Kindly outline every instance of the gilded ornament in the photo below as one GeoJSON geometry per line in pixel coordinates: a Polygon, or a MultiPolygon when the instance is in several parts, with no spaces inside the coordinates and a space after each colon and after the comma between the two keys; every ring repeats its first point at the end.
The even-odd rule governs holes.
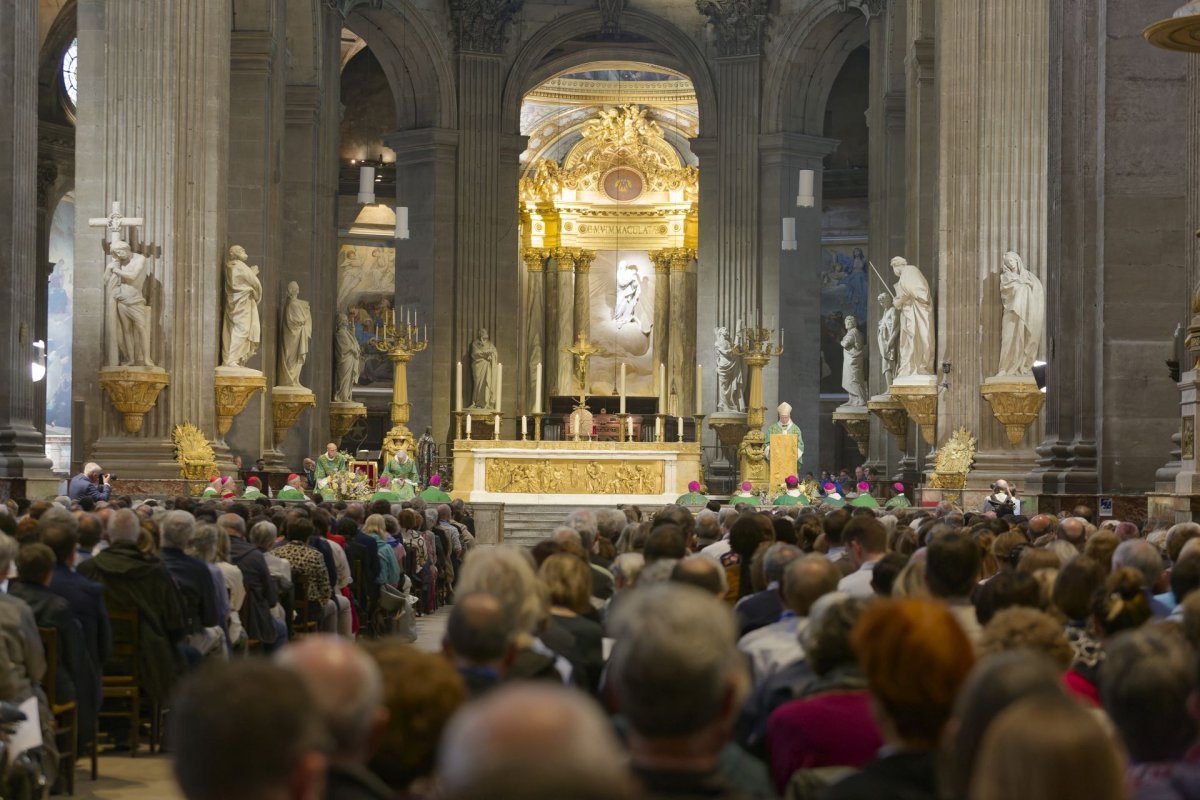
{"type": "Polygon", "coordinates": [[[933,447],[936,441],[938,391],[936,385],[924,386],[909,386],[892,384],[891,395],[901,403],[910,418],[921,426],[922,436],[926,443],[933,447]]]}
{"type": "Polygon", "coordinates": [[[839,412],[835,411],[832,416],[833,421],[842,425],[855,443],[858,450],[865,458],[868,454],[870,435],[870,417],[868,413],[839,412]]]}
{"type": "Polygon", "coordinates": [[[879,418],[885,430],[893,436],[899,449],[903,451],[907,446],[908,422],[908,416],[902,403],[888,395],[878,398],[874,398],[868,401],[869,412],[879,418]]]}
{"type": "Polygon", "coordinates": [[[767,488],[769,481],[769,468],[765,455],[766,439],[762,430],[756,428],[748,431],[740,443],[737,453],[740,474],[742,483],[748,481],[753,485],[753,490],[757,492],[767,488]]]}
{"type": "Polygon", "coordinates": [[[485,491],[495,493],[534,494],[652,495],[662,494],[664,490],[663,464],[659,462],[619,461],[581,461],[490,458],[485,461],[485,491]]]}
{"type": "Polygon", "coordinates": [[[1033,382],[1021,381],[1002,382],[986,381],[981,389],[981,394],[991,407],[993,415],[1005,428],[1009,444],[1016,447],[1024,437],[1027,426],[1036,420],[1045,400],[1045,396],[1033,382]]]}
{"type": "Polygon", "coordinates": [[[275,442],[276,446],[280,445],[286,436],[287,431],[294,426],[300,414],[307,408],[315,406],[315,396],[310,392],[292,392],[280,391],[286,387],[276,387],[272,393],[272,411],[275,442]]]}
{"type": "Polygon", "coordinates": [[[172,436],[175,452],[175,459],[180,466],[181,476],[187,480],[206,480],[219,475],[215,454],[210,444],[200,430],[190,423],[185,422],[174,427],[172,436]]]}
{"type": "Polygon", "coordinates": [[[966,479],[974,460],[976,449],[976,439],[964,427],[960,427],[952,436],[950,440],[939,448],[935,460],[935,470],[930,479],[930,488],[961,489],[965,486],[966,479]]]}
{"type": "Polygon", "coordinates": [[[1191,415],[1182,417],[1181,438],[1181,459],[1190,462],[1194,457],[1195,417],[1191,415]]]}
{"type": "Polygon", "coordinates": [[[230,429],[233,418],[244,410],[250,399],[254,394],[266,388],[266,377],[260,373],[248,374],[231,373],[218,368],[215,376],[214,385],[219,435],[223,437],[230,429]]]}
{"type": "Polygon", "coordinates": [[[106,367],[99,370],[99,381],[106,391],[113,405],[123,416],[123,425],[126,432],[130,434],[138,433],[142,427],[145,415],[154,407],[161,392],[170,382],[169,375],[165,370],[155,367],[106,367]]]}
{"type": "Polygon", "coordinates": [[[329,407],[329,416],[330,438],[336,442],[341,440],[354,426],[357,420],[367,416],[367,410],[364,404],[358,403],[346,403],[332,402],[329,407]]]}

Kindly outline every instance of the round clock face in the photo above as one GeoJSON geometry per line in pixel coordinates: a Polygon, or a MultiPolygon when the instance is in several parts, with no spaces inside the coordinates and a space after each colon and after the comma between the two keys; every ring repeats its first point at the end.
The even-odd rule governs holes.
{"type": "Polygon", "coordinates": [[[605,175],[603,179],[603,188],[606,195],[616,202],[629,202],[637,199],[644,192],[644,180],[638,172],[630,168],[618,167],[605,175]]]}

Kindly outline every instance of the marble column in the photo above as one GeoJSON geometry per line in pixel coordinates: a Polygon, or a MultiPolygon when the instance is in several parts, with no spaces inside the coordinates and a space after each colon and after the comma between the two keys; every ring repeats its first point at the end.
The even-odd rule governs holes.
{"type": "Polygon", "coordinates": [[[412,407],[410,428],[418,438],[427,426],[432,426],[436,439],[449,433],[452,417],[454,361],[450,344],[453,336],[452,313],[453,296],[446,290],[443,277],[454,272],[454,248],[447,243],[453,241],[458,133],[438,127],[395,132],[385,137],[384,143],[396,153],[396,204],[409,207],[410,240],[396,240],[396,295],[398,304],[417,308],[422,325],[428,324],[431,343],[426,351],[414,357],[407,368],[412,407]]]}
{"type": "Polygon", "coordinates": [[[36,239],[37,91],[38,4],[32,0],[12,0],[0,5],[0,108],[7,109],[6,117],[0,124],[0,265],[6,276],[0,283],[0,305],[4,310],[4,380],[0,382],[0,477],[21,477],[49,470],[50,462],[46,457],[43,432],[34,427],[36,397],[30,367],[34,354],[32,337],[37,319],[32,301],[37,289],[36,239]]]}
{"type": "Polygon", "coordinates": [[[1097,103],[1095,83],[1104,72],[1105,25],[1102,4],[1086,0],[1050,0],[1050,41],[1060,43],[1050,49],[1048,117],[1049,193],[1047,259],[1056,266],[1046,280],[1048,385],[1044,437],[1037,449],[1037,465],[1026,478],[1028,494],[1096,493],[1099,489],[1097,418],[1101,376],[1098,275],[1103,273],[1103,255],[1099,245],[1103,235],[1104,206],[1097,188],[1103,168],[1103,143],[1096,134],[1103,129],[1104,106],[1097,103]]]}
{"type": "MultiPolygon", "coordinates": [[[[596,256],[595,251],[585,250],[578,250],[575,255],[574,299],[573,304],[573,332],[572,345],[581,335],[590,336],[590,267],[596,256]]],[[[590,391],[589,387],[583,387],[583,391],[590,391]]]]}
{"type": "MultiPolygon", "coordinates": [[[[885,272],[890,258],[905,251],[907,218],[906,195],[906,76],[904,63],[907,43],[907,4],[902,0],[870,18],[870,98],[867,116],[869,131],[869,160],[868,187],[870,210],[868,259],[885,272]]],[[[869,346],[868,375],[870,396],[888,393],[882,370],[882,355],[879,350],[877,332],[883,309],[876,299],[890,288],[871,270],[868,275],[868,317],[866,321],[866,334],[869,346]]],[[[867,465],[876,468],[881,476],[895,473],[904,454],[876,416],[872,415],[867,465]]]]}
{"type": "Polygon", "coordinates": [[[147,291],[155,314],[150,343],[153,360],[169,372],[171,381],[137,434],[125,433],[120,418],[98,385],[97,366],[103,363],[103,232],[81,224],[76,228],[73,398],[84,408],[75,437],[80,456],[128,477],[178,477],[171,437],[175,424],[190,421],[214,444],[220,467],[230,470],[228,450],[217,438],[213,374],[219,358],[221,267],[227,240],[226,224],[231,5],[200,0],[80,0],[78,7],[80,78],[77,136],[77,204],[79,219],[105,215],[112,201],[119,201],[126,216],[144,216],[145,224],[132,235],[133,244],[152,254],[147,291]]]}
{"type": "MultiPolygon", "coordinates": [[[[670,292],[672,300],[669,317],[671,330],[679,331],[695,330],[696,294],[695,252],[686,248],[679,248],[671,250],[670,269],[670,292]]],[[[696,338],[681,335],[670,338],[668,353],[668,397],[673,384],[677,398],[676,416],[691,417],[696,410],[695,385],[696,357],[696,338]]],[[[715,379],[715,373],[710,373],[710,379],[715,379]]]]}
{"type": "MultiPolygon", "coordinates": [[[[279,300],[288,281],[293,279],[283,264],[283,227],[282,158],[285,124],[285,56],[286,4],[280,0],[260,0],[239,6],[231,36],[227,241],[245,247],[250,263],[259,265],[263,291],[260,304],[261,342],[258,354],[245,365],[267,375],[267,389],[252,396],[243,412],[236,417],[225,439],[233,452],[241,455],[247,465],[261,456],[274,471],[297,466],[308,451],[287,454],[275,446],[271,391],[278,378],[276,365],[280,324],[279,300]]],[[[306,276],[297,276],[302,298],[312,303],[311,284],[306,276]]],[[[296,427],[306,425],[311,411],[304,411],[296,427]]]]}
{"type": "Polygon", "coordinates": [[[1000,259],[1007,249],[1020,252],[1030,270],[1045,282],[1047,270],[1047,85],[1049,41],[1049,0],[1010,0],[1002,4],[976,0],[939,4],[937,52],[938,70],[957,79],[939,81],[940,134],[939,139],[939,221],[937,294],[938,362],[951,364],[939,398],[938,442],[944,442],[961,426],[978,438],[974,481],[984,487],[997,478],[1020,479],[1033,465],[1032,442],[1037,441],[1037,423],[1022,444],[1013,447],[979,391],[985,379],[997,373],[1003,311],[999,290],[1000,259]]]}
{"type": "Polygon", "coordinates": [[[764,325],[774,316],[776,329],[784,327],[784,352],[764,370],[764,399],[768,420],[774,421],[774,409],[783,400],[793,405],[793,418],[804,436],[803,471],[820,471],[820,348],[820,279],[817,266],[821,259],[823,180],[824,157],[837,149],[837,140],[797,133],[766,134],[760,138],[762,227],[761,236],[764,298],[772,298],[764,306],[764,325]],[[796,207],[800,169],[813,169],[815,202],[813,208],[796,207]],[[782,250],[782,218],[795,217],[797,250],[782,250]]]}
{"type": "Polygon", "coordinates": [[[576,393],[572,356],[564,351],[574,343],[575,260],[572,251],[561,247],[555,251],[547,288],[547,316],[549,332],[549,341],[546,346],[548,391],[549,396],[571,396],[576,393]]]}
{"type": "Polygon", "coordinates": [[[538,404],[536,371],[540,362],[544,381],[545,377],[547,331],[546,300],[546,252],[538,248],[526,248],[522,254],[526,269],[525,338],[526,347],[523,372],[524,380],[519,382],[517,389],[521,394],[520,414],[531,413],[538,404]]]}
{"type": "MultiPolygon", "coordinates": [[[[652,252],[651,257],[655,271],[655,289],[653,334],[653,370],[655,394],[657,398],[669,397],[670,385],[664,386],[659,385],[660,365],[666,365],[670,359],[670,351],[671,341],[677,337],[671,337],[671,313],[672,305],[670,272],[671,266],[671,258],[668,250],[652,252]]],[[[659,408],[659,413],[667,413],[667,407],[659,408]]]]}

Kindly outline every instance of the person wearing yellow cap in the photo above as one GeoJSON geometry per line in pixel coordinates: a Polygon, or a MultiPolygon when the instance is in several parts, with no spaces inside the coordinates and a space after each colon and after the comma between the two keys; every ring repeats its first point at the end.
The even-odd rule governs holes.
{"type": "Polygon", "coordinates": [[[800,428],[791,419],[792,406],[785,402],[779,405],[777,409],[778,415],[778,421],[772,424],[767,431],[767,444],[765,450],[765,455],[768,461],[770,460],[770,444],[771,436],[779,434],[793,435],[797,442],[797,456],[796,465],[798,470],[803,458],[804,444],[800,428]]]}
{"type": "Polygon", "coordinates": [[[701,484],[697,481],[691,481],[688,485],[688,493],[680,496],[676,501],[676,505],[687,506],[705,506],[708,501],[708,497],[701,492],[701,484]]]}
{"type": "Polygon", "coordinates": [[[797,505],[806,506],[810,505],[808,498],[799,487],[799,479],[794,475],[789,475],[785,480],[786,490],[776,497],[773,503],[776,506],[792,506],[797,505]]]}

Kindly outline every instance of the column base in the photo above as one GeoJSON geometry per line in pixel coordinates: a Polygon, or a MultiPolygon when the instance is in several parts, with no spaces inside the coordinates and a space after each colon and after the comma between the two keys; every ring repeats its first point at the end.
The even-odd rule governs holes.
{"type": "Polygon", "coordinates": [[[0,428],[0,477],[23,477],[32,473],[51,474],[52,462],[45,456],[45,443],[44,434],[30,424],[19,424],[0,428]]]}

